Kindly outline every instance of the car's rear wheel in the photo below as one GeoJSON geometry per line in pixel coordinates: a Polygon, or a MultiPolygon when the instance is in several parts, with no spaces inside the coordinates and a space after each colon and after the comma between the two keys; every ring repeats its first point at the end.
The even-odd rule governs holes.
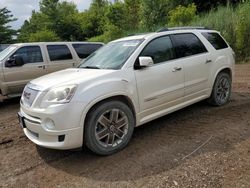
{"type": "Polygon", "coordinates": [[[88,148],[95,153],[101,155],[109,155],[121,150],[127,145],[133,133],[135,122],[133,114],[129,107],[125,104],[119,101],[109,101],[100,104],[94,107],[90,112],[87,117],[85,128],[84,137],[85,143],[88,148]]]}
{"type": "Polygon", "coordinates": [[[208,100],[209,103],[216,106],[221,106],[225,104],[230,101],[232,83],[230,75],[224,72],[222,72],[217,75],[213,88],[210,98],[208,100]]]}

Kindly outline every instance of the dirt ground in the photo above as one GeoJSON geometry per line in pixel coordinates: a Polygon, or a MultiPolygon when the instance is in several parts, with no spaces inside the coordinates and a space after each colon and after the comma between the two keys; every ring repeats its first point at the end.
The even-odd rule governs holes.
{"type": "Polygon", "coordinates": [[[111,187],[208,187],[214,188],[219,187],[250,187],[250,64],[236,65],[236,72],[232,98],[228,105],[221,107],[211,107],[205,102],[201,102],[137,128],[129,145],[122,151],[114,155],[106,157],[99,157],[88,151],[58,151],[38,147],[26,138],[19,126],[16,114],[19,107],[19,99],[10,100],[0,104],[0,187],[81,187],[85,188],[92,187],[98,187],[102,188],[111,187]]]}

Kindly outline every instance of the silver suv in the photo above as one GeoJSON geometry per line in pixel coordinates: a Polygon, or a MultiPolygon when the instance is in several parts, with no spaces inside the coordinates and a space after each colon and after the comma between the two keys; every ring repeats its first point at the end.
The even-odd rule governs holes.
{"type": "Polygon", "coordinates": [[[4,99],[13,97],[20,96],[25,85],[31,80],[49,73],[57,71],[68,68],[76,67],[81,61],[87,57],[92,53],[99,48],[103,46],[103,43],[72,42],[51,42],[45,43],[23,43],[15,44],[11,45],[0,53],[0,101],[4,99]]]}

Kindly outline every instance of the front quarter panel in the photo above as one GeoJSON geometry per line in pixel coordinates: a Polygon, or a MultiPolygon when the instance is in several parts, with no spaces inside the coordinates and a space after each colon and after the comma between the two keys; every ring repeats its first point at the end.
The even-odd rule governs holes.
{"type": "Polygon", "coordinates": [[[82,86],[83,87],[79,86],[78,91],[74,97],[74,101],[77,102],[82,102],[87,104],[84,108],[82,115],[81,122],[84,123],[86,115],[91,108],[92,107],[99,102],[108,98],[117,96],[121,95],[127,97],[132,103],[134,107],[135,113],[137,114],[139,110],[138,100],[137,96],[136,83],[133,72],[132,73],[133,69],[132,68],[130,69],[121,69],[123,70],[116,71],[107,77],[106,76],[98,78],[98,80],[91,81],[86,84],[86,87],[82,86]]]}

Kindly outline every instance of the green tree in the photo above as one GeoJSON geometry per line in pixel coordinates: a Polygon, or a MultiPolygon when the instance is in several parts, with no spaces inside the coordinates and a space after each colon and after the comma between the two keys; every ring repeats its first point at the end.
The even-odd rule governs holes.
{"type": "Polygon", "coordinates": [[[30,19],[25,21],[20,30],[20,34],[18,36],[18,41],[23,42],[31,41],[29,40],[30,36],[32,33],[36,33],[40,31],[49,30],[52,28],[52,24],[50,20],[47,15],[44,14],[40,12],[37,12],[33,11],[30,19]]]}
{"type": "Polygon", "coordinates": [[[165,25],[163,24],[167,22],[167,16],[168,4],[168,0],[142,0],[142,26],[149,31],[153,31],[155,30],[160,26],[165,25]]]}
{"type": "Polygon", "coordinates": [[[57,16],[57,20],[53,21],[54,20],[51,20],[53,24],[53,28],[52,28],[62,40],[70,41],[75,40],[82,40],[81,33],[80,34],[81,29],[80,22],[76,19],[78,15],[79,14],[75,4],[67,2],[62,2],[58,4],[57,16]]]}
{"type": "Polygon", "coordinates": [[[56,34],[55,32],[47,30],[42,30],[44,31],[39,31],[35,33],[30,34],[28,41],[29,42],[46,42],[59,41],[60,39],[56,34]]]}
{"type": "Polygon", "coordinates": [[[126,0],[124,1],[125,5],[125,8],[126,16],[124,17],[126,21],[126,26],[128,30],[133,31],[137,30],[140,26],[141,16],[141,0],[126,0]]]}
{"type": "Polygon", "coordinates": [[[37,39],[38,34],[47,35],[52,33],[56,34],[56,38],[59,37],[59,40],[69,41],[76,40],[84,40],[85,38],[83,34],[81,23],[82,20],[78,18],[80,14],[77,9],[75,4],[64,1],[60,2],[57,0],[42,0],[40,3],[40,11],[38,12],[33,11],[30,19],[25,21],[23,25],[20,30],[20,34],[18,40],[22,42],[29,41],[33,41],[33,35],[34,33],[37,39]],[[32,39],[30,39],[32,34],[32,39]]]}
{"type": "Polygon", "coordinates": [[[41,0],[39,4],[40,4],[40,9],[41,13],[45,14],[46,15],[50,18],[52,19],[57,17],[58,6],[59,4],[59,0],[41,0]]]}
{"type": "Polygon", "coordinates": [[[126,20],[124,19],[126,16],[127,15],[124,4],[121,2],[118,1],[113,4],[109,5],[106,15],[108,24],[111,24],[118,27],[122,29],[125,29],[126,20]]]}
{"type": "Polygon", "coordinates": [[[187,6],[187,7],[179,5],[174,9],[169,12],[169,20],[168,25],[171,26],[181,26],[186,25],[192,21],[196,17],[196,13],[197,9],[196,10],[196,6],[194,3],[187,6]]]}
{"type": "Polygon", "coordinates": [[[50,29],[56,33],[62,40],[70,41],[71,40],[78,40],[82,39],[80,32],[80,23],[77,22],[76,16],[78,13],[78,11],[75,4],[71,2],[65,2],[67,1],[59,2],[59,0],[42,0],[40,3],[40,9],[41,13],[47,16],[51,24],[50,29]]]}
{"type": "Polygon", "coordinates": [[[5,7],[0,9],[0,43],[11,43],[13,39],[12,38],[15,34],[16,36],[16,31],[10,28],[12,27],[8,25],[9,23],[16,20],[16,18],[13,18],[13,16],[9,10],[5,7]]]}

